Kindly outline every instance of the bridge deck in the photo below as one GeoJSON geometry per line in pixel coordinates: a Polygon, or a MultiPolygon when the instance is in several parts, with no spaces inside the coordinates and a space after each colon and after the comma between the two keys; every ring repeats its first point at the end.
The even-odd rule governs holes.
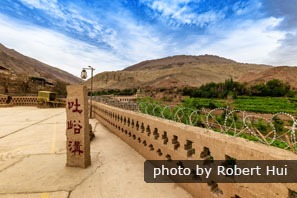
{"type": "Polygon", "coordinates": [[[12,107],[12,108],[0,108],[0,198],[5,197],[14,197],[18,198],[29,197],[56,197],[60,198],[75,197],[108,197],[144,197],[192,197],[185,191],[174,184],[148,184],[143,181],[143,166],[144,158],[95,120],[90,121],[94,128],[96,125],[95,132],[96,137],[91,143],[92,164],[90,168],[84,169],[65,167],[66,159],[65,131],[66,125],[65,123],[66,119],[65,110],[61,108],[57,109],[39,109],[35,107],[12,107]]]}

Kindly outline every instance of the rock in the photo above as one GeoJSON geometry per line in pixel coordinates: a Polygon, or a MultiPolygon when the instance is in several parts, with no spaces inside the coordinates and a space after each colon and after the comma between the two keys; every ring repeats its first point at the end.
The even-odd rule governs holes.
{"type": "Polygon", "coordinates": [[[92,130],[92,126],[93,125],[89,124],[89,130],[90,142],[95,136],[95,135],[92,130]]]}

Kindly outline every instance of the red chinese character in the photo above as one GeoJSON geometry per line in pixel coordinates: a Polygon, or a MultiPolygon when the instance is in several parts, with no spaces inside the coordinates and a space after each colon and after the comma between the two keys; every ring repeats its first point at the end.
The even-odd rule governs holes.
{"type": "MultiPolygon", "coordinates": [[[[82,128],[83,127],[79,124],[74,124],[77,122],[75,121],[67,121],[67,129],[74,129],[74,134],[80,134],[80,132],[82,128]]],[[[81,122],[79,121],[78,121],[79,123],[81,122]]]]}
{"type": "Polygon", "coordinates": [[[73,121],[67,121],[67,129],[72,129],[73,127],[73,121]]]}
{"type": "MultiPolygon", "coordinates": [[[[82,126],[79,124],[74,124],[74,128],[75,126],[74,130],[74,134],[80,134],[80,130],[82,129],[82,126]]],[[[74,122],[76,122],[75,120],[74,122]]],[[[80,123],[80,121],[78,122],[80,123]]]]}
{"type": "Polygon", "coordinates": [[[83,151],[79,148],[83,145],[80,144],[80,141],[73,141],[75,142],[69,141],[68,143],[68,147],[69,151],[75,155],[77,152],[79,155],[83,153],[83,151]]]}
{"type": "Polygon", "coordinates": [[[79,110],[78,107],[81,106],[78,102],[78,99],[76,99],[74,104],[74,102],[68,102],[68,109],[72,109],[74,107],[76,108],[71,112],[75,112],[82,113],[83,110],[79,110]]]}

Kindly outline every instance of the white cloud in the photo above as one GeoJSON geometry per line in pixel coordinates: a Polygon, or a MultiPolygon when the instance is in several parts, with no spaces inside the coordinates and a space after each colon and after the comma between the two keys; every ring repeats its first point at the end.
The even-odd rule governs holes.
{"type": "Polygon", "coordinates": [[[269,61],[270,64],[277,65],[297,66],[297,56],[296,58],[297,50],[297,31],[295,32],[286,34],[286,36],[284,39],[280,40],[280,46],[276,49],[270,53],[271,58],[269,61]]]}
{"type": "Polygon", "coordinates": [[[197,54],[212,54],[221,56],[235,60],[240,62],[255,63],[269,63],[272,58],[269,54],[280,46],[279,40],[284,38],[285,34],[283,31],[273,30],[273,27],[276,27],[282,20],[271,17],[257,21],[243,21],[236,27],[230,25],[230,30],[226,31],[227,30],[217,29],[213,30],[213,35],[209,35],[206,37],[198,37],[194,44],[187,49],[187,52],[191,52],[197,54]],[[211,39],[218,38],[217,40],[209,40],[211,39]]]}
{"type": "Polygon", "coordinates": [[[57,3],[57,0],[20,0],[23,4],[32,9],[35,8],[35,9],[39,9],[47,11],[47,12],[52,14],[57,17],[64,17],[64,15],[60,8],[59,7],[57,3]]]}
{"type": "MultiPolygon", "coordinates": [[[[170,55],[168,52],[169,51],[168,47],[170,44],[170,36],[163,37],[159,30],[155,29],[155,27],[148,24],[140,24],[136,19],[131,16],[129,12],[122,11],[120,15],[114,14],[110,16],[111,12],[106,14],[106,18],[114,17],[111,25],[116,24],[114,27],[105,30],[107,36],[106,41],[116,55],[128,61],[132,64],[149,59],[159,58],[170,55]]],[[[123,64],[123,67],[130,66],[123,64]]]]}
{"type": "Polygon", "coordinates": [[[172,25],[188,24],[189,25],[194,24],[198,26],[203,27],[208,24],[210,24],[216,22],[224,17],[223,13],[219,11],[207,10],[203,12],[199,13],[196,12],[192,10],[192,8],[187,4],[192,3],[199,3],[199,0],[194,1],[192,0],[154,0],[156,1],[148,0],[141,0],[142,3],[149,7],[157,12],[161,13],[162,17],[166,17],[169,22],[172,25]]]}
{"type": "Polygon", "coordinates": [[[60,3],[56,0],[20,0],[24,5],[32,9],[35,8],[43,11],[49,16],[47,17],[52,17],[53,22],[52,26],[56,26],[68,31],[68,32],[83,35],[96,40],[108,43],[109,35],[105,29],[108,29],[108,32],[114,31],[103,27],[98,21],[98,17],[95,17],[90,13],[82,8],[70,3],[66,5],[60,3]],[[87,14],[88,17],[83,17],[87,14]],[[54,21],[53,19],[58,20],[54,21]]]}
{"type": "Polygon", "coordinates": [[[0,24],[1,28],[0,35],[0,42],[10,48],[14,48],[21,53],[28,56],[39,60],[52,66],[58,67],[79,77],[81,68],[90,65],[96,68],[96,73],[120,69],[124,65],[129,65],[131,62],[124,61],[112,53],[87,44],[80,41],[65,36],[59,33],[54,32],[50,30],[15,21],[0,14],[0,24]]]}
{"type": "Polygon", "coordinates": [[[256,0],[250,0],[248,1],[237,1],[232,7],[232,9],[236,15],[241,16],[251,13],[259,12],[257,11],[262,7],[262,3],[260,1],[256,0]]]}
{"type": "Polygon", "coordinates": [[[119,28],[122,32],[118,32],[115,36],[113,40],[112,45],[116,51],[122,54],[125,58],[132,60],[134,63],[148,59],[159,58],[163,57],[169,54],[165,53],[167,52],[168,42],[166,38],[160,38],[158,32],[151,28],[147,26],[143,26],[134,24],[133,20],[128,18],[123,19],[119,19],[119,24],[123,24],[119,28]]]}

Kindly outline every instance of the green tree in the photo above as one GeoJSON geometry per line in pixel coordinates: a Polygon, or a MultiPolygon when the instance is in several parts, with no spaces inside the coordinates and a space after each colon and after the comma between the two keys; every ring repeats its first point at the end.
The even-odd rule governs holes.
{"type": "Polygon", "coordinates": [[[265,84],[258,84],[251,87],[251,94],[254,96],[264,96],[281,97],[287,95],[290,91],[290,86],[277,79],[274,79],[269,81],[265,84]]]}
{"type": "Polygon", "coordinates": [[[281,97],[281,96],[285,96],[290,90],[290,86],[277,79],[272,79],[274,80],[271,80],[266,83],[268,94],[270,94],[270,96],[281,97]]]}

